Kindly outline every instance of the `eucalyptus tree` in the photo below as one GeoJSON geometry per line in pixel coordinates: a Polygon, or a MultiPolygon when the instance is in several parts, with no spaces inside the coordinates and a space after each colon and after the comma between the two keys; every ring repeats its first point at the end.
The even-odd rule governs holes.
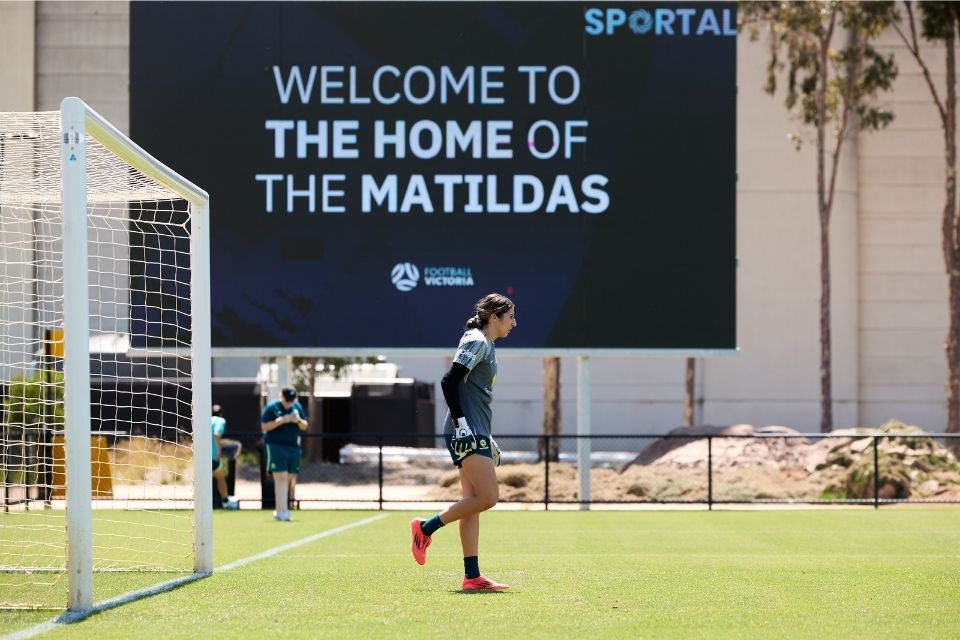
{"type": "Polygon", "coordinates": [[[907,18],[906,32],[901,24],[896,24],[895,28],[921,69],[940,118],[943,135],[945,167],[944,182],[944,202],[941,222],[943,255],[948,281],[949,319],[945,347],[947,363],[946,396],[947,416],[946,433],[960,433],[960,211],[958,211],[956,122],[957,110],[956,44],[957,30],[960,25],[960,5],[954,2],[903,2],[907,18]],[[917,4],[920,10],[922,39],[942,45],[935,50],[945,56],[944,97],[934,80],[919,43],[915,14],[917,4]]]}
{"type": "MultiPolygon", "coordinates": [[[[772,95],[776,93],[779,77],[785,81],[785,108],[803,124],[813,128],[815,142],[817,206],[820,230],[820,351],[821,433],[833,430],[831,331],[830,224],[840,158],[845,141],[858,130],[876,130],[888,126],[894,115],[877,104],[878,94],[890,89],[898,71],[892,55],[882,56],[871,44],[896,20],[894,2],[844,2],[838,1],[766,2],[743,2],[739,5],[741,26],[756,40],[764,29],[769,36],[769,54],[765,90],[772,95]]],[[[804,134],[794,134],[790,137],[799,150],[805,139],[804,134]]]]}

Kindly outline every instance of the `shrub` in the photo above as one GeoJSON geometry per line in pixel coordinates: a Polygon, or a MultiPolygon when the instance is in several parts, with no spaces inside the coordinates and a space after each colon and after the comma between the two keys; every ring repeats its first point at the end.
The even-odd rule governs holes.
{"type": "Polygon", "coordinates": [[[39,429],[45,426],[51,429],[62,429],[64,424],[64,395],[63,372],[48,370],[38,370],[29,375],[23,374],[16,375],[11,379],[7,393],[3,400],[4,426],[9,430],[24,429],[39,429]]]}

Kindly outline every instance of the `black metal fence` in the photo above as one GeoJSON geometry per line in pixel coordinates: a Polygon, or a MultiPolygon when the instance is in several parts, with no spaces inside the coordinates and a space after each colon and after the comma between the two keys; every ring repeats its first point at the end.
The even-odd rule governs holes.
{"type": "MultiPolygon", "coordinates": [[[[670,505],[777,504],[851,504],[880,506],[887,504],[960,504],[960,466],[953,451],[960,449],[960,434],[894,433],[834,434],[800,434],[786,431],[748,434],[586,435],[496,435],[503,453],[498,473],[501,502],[536,505],[609,506],[670,505]]],[[[333,506],[366,508],[417,503],[449,503],[461,498],[459,477],[440,436],[420,436],[412,442],[408,434],[307,434],[303,434],[304,460],[295,497],[300,506],[333,506]]],[[[43,465],[38,466],[40,442],[18,444],[2,441],[0,448],[0,473],[4,509],[41,500],[49,501],[43,465]]],[[[273,509],[273,485],[261,462],[259,467],[260,501],[247,492],[240,500],[273,509]]],[[[242,480],[258,479],[256,467],[248,464],[235,467],[242,480]]],[[[246,444],[246,451],[257,451],[255,444],[246,444]]]]}
{"type": "Polygon", "coordinates": [[[51,495],[53,464],[52,456],[48,453],[51,445],[49,433],[41,430],[17,430],[17,437],[12,437],[9,429],[0,428],[0,485],[2,485],[2,507],[5,512],[12,505],[28,504],[33,501],[50,501],[51,495]]]}
{"type": "MultiPolygon", "coordinates": [[[[547,510],[552,505],[589,505],[702,504],[710,508],[725,504],[851,504],[880,506],[886,504],[960,504],[960,467],[950,448],[960,447],[960,434],[893,433],[841,434],[759,433],[747,435],[569,435],[547,436],[507,434],[495,436],[504,454],[498,471],[501,503],[542,504],[547,510]],[[589,460],[589,481],[582,476],[580,460],[589,460]]],[[[329,454],[327,462],[304,462],[296,498],[299,504],[347,503],[365,507],[459,500],[459,478],[440,437],[434,438],[435,447],[395,447],[396,434],[340,437],[336,445],[318,447],[329,454]]],[[[304,434],[304,440],[325,437],[318,434],[304,434]]],[[[261,469],[261,480],[269,481],[261,469]]]]}

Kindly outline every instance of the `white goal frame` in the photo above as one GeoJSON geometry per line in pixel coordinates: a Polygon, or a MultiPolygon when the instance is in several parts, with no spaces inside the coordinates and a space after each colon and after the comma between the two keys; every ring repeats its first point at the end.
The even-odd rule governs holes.
{"type": "Polygon", "coordinates": [[[211,432],[209,421],[211,402],[211,358],[209,240],[209,197],[207,193],[154,158],[128,138],[79,98],[67,97],[61,103],[61,158],[63,225],[64,315],[64,374],[66,435],[67,536],[68,608],[75,612],[90,610],[93,606],[93,577],[90,424],[91,419],[89,349],[90,322],[87,295],[89,284],[88,259],[86,139],[88,135],[132,167],[181,196],[191,205],[190,278],[192,328],[191,349],[194,479],[194,574],[209,574],[212,570],[212,485],[210,468],[211,432]]]}

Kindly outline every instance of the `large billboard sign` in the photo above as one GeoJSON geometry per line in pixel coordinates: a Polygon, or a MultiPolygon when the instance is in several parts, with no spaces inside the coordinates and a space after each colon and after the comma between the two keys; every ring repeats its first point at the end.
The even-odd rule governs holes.
{"type": "Polygon", "coordinates": [[[726,350],[735,348],[735,183],[736,17],[733,3],[489,3],[465,2],[201,3],[132,3],[131,8],[131,131],[133,139],[211,194],[213,342],[219,348],[450,349],[476,300],[492,290],[507,294],[517,303],[518,327],[505,346],[545,350],[726,350]]]}

